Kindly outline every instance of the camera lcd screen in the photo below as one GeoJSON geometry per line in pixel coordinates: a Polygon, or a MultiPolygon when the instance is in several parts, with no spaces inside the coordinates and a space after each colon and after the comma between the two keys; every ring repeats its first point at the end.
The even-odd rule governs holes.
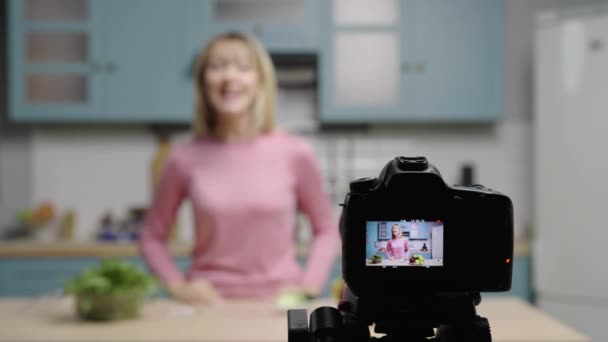
{"type": "Polygon", "coordinates": [[[434,267],[443,266],[444,242],[443,244],[444,225],[441,220],[432,221],[424,220],[402,220],[398,221],[366,221],[366,266],[371,267],[434,267]]]}

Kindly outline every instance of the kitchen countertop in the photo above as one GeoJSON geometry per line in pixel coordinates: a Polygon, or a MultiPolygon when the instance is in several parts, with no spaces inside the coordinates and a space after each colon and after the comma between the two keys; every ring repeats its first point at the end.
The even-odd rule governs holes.
{"type": "MultiPolygon", "coordinates": [[[[194,340],[206,342],[230,341],[234,342],[259,341],[270,342],[287,341],[287,323],[286,314],[275,309],[271,302],[241,301],[230,301],[220,307],[196,309],[167,300],[155,300],[146,303],[142,315],[139,319],[107,323],[78,321],[72,312],[72,298],[62,297],[37,299],[0,299],[0,320],[3,326],[0,330],[0,341],[160,341],[190,341],[194,340]]],[[[479,314],[489,319],[494,342],[566,341],[573,342],[591,340],[578,332],[519,299],[507,297],[507,298],[484,298],[478,309],[479,314]]],[[[335,304],[328,300],[310,302],[307,308],[309,313],[316,307],[335,304]]]]}
{"type": "Polygon", "coordinates": [[[397,260],[383,259],[382,263],[376,264],[370,262],[369,260],[366,262],[366,266],[387,266],[385,267],[391,266],[402,267],[406,266],[411,267],[428,267],[441,266],[444,264],[432,259],[426,259],[424,263],[425,264],[417,265],[411,265],[408,260],[397,260]]]}
{"type": "MultiPolygon", "coordinates": [[[[39,242],[27,241],[6,241],[0,242],[0,258],[15,257],[132,257],[139,256],[137,246],[133,243],[71,242],[39,242]]],[[[169,244],[169,249],[172,255],[177,256],[189,256],[191,251],[191,245],[187,243],[174,242],[169,244]]],[[[514,245],[514,256],[529,256],[529,248],[527,244],[523,243],[519,243],[514,245]]],[[[297,250],[298,255],[303,256],[307,254],[306,248],[300,246],[297,250]]]]}
{"type": "MultiPolygon", "coordinates": [[[[0,258],[39,257],[135,257],[140,256],[136,243],[86,242],[54,242],[16,241],[2,241],[0,244],[0,258]]],[[[169,244],[169,248],[171,255],[178,257],[183,256],[190,256],[192,247],[191,244],[175,242],[169,244]]],[[[299,247],[295,250],[298,256],[307,256],[307,248],[303,247],[299,247]]]]}
{"type": "MultiPolygon", "coordinates": [[[[134,257],[140,255],[136,243],[113,243],[91,242],[61,242],[45,243],[30,241],[19,241],[17,242],[4,242],[0,243],[0,258],[19,257],[134,257]]],[[[169,249],[172,255],[177,256],[190,256],[191,248],[190,244],[181,243],[169,243],[169,249]]]]}

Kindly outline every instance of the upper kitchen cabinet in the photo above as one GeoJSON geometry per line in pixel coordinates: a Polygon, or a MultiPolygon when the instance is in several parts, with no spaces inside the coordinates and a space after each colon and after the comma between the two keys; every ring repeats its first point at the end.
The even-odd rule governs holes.
{"type": "Polygon", "coordinates": [[[167,122],[186,122],[191,116],[193,95],[189,68],[191,60],[187,52],[184,35],[184,18],[186,9],[166,0],[10,0],[8,4],[9,94],[9,115],[14,121],[33,122],[139,122],[144,121],[167,122]]]}
{"type": "Polygon", "coordinates": [[[326,3],[323,19],[327,34],[322,36],[320,114],[321,121],[328,124],[422,122],[489,122],[497,119],[503,114],[504,50],[504,9],[502,0],[334,0],[326,3]]]}
{"type": "Polygon", "coordinates": [[[403,104],[409,103],[401,95],[410,96],[411,92],[404,91],[407,86],[402,77],[401,68],[402,53],[401,46],[401,27],[403,23],[400,13],[400,4],[398,0],[335,0],[324,2],[327,8],[323,13],[323,22],[329,24],[322,39],[320,83],[320,116],[322,121],[327,123],[342,122],[370,122],[398,118],[403,104]]]}
{"type": "Polygon", "coordinates": [[[416,0],[405,2],[404,15],[412,33],[412,57],[404,62],[409,64],[414,84],[415,104],[414,117],[421,120],[490,121],[500,117],[504,111],[503,99],[504,93],[504,9],[502,0],[416,0]]]}
{"type": "Polygon", "coordinates": [[[203,0],[189,0],[192,6],[196,6],[198,10],[192,10],[192,15],[196,16],[195,21],[199,24],[195,31],[206,33],[204,38],[210,38],[217,34],[229,31],[238,31],[250,34],[258,38],[271,53],[313,53],[318,51],[318,40],[319,0],[203,0]]]}

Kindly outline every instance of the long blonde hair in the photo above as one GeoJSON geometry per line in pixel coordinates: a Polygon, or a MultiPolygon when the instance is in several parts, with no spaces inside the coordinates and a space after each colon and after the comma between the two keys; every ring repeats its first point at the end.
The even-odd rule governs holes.
{"type": "Polygon", "coordinates": [[[402,228],[398,224],[394,224],[391,228],[391,239],[397,239],[403,237],[402,228]],[[397,237],[395,237],[392,231],[394,227],[398,227],[398,233],[397,237]]]}
{"type": "Polygon", "coordinates": [[[217,36],[210,41],[205,48],[199,55],[196,61],[195,72],[196,106],[193,123],[193,132],[195,136],[200,137],[217,135],[217,114],[214,109],[210,104],[207,98],[205,86],[205,74],[208,64],[211,50],[214,44],[223,41],[238,41],[244,43],[254,56],[256,69],[258,73],[260,85],[258,92],[254,100],[253,107],[253,129],[256,134],[269,133],[275,128],[275,120],[276,79],[274,67],[267,51],[258,40],[253,37],[243,33],[237,32],[228,32],[217,36]]]}

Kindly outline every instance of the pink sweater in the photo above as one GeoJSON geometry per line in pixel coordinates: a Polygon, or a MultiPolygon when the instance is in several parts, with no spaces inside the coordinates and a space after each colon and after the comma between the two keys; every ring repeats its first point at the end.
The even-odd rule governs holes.
{"type": "Polygon", "coordinates": [[[285,286],[304,286],[320,290],[325,284],[339,247],[338,229],[330,201],[324,189],[322,176],[312,150],[303,139],[284,133],[273,133],[261,136],[250,142],[224,143],[203,137],[174,147],[169,155],[143,227],[139,244],[141,252],[149,267],[166,283],[184,278],[176,266],[166,246],[170,226],[182,201],[187,198],[192,204],[195,228],[192,262],[185,279],[200,277],[210,281],[224,297],[266,297],[274,295],[279,288],[285,286]],[[297,208],[310,219],[314,238],[309,250],[306,267],[302,270],[297,262],[294,242],[297,208]]]}
{"type": "Polygon", "coordinates": [[[402,237],[398,238],[393,238],[387,243],[386,252],[389,257],[399,259],[404,259],[409,251],[409,246],[406,238],[402,237]]]}

